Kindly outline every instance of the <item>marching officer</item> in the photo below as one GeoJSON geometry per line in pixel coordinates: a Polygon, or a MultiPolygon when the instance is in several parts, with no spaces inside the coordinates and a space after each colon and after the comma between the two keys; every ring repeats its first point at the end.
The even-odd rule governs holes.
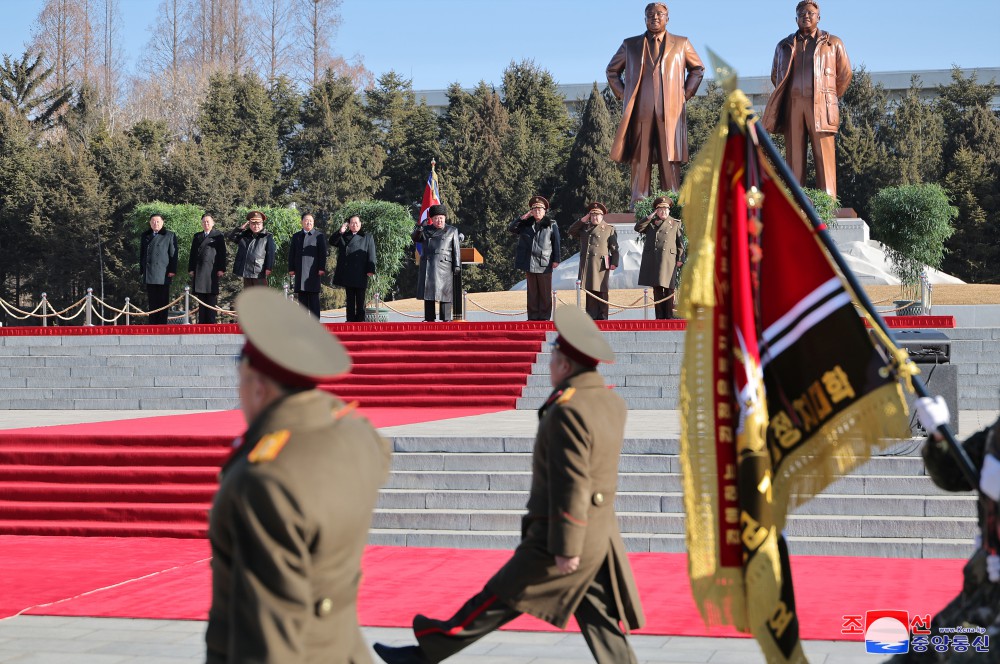
{"type": "Polygon", "coordinates": [[[540,420],[533,453],[532,483],[522,528],[522,540],[509,561],[450,620],[436,620],[419,614],[412,620],[417,646],[391,647],[375,643],[375,652],[389,664],[438,663],[525,612],[562,629],[574,615],[596,661],[601,664],[625,664],[638,662],[625,634],[644,625],[644,615],[618,527],[614,506],[627,409],[621,397],[609,391],[596,368],[599,361],[613,362],[614,353],[594,323],[579,309],[567,306],[556,309],[555,324],[559,334],[551,352],[550,377],[554,390],[539,412],[540,420]]]}
{"type": "Polygon", "coordinates": [[[206,634],[207,663],[371,662],[368,649],[359,628],[356,608],[361,561],[379,489],[388,476],[389,446],[368,421],[353,414],[351,408],[315,386],[350,369],[350,360],[342,346],[309,312],[274,290],[254,286],[237,297],[236,308],[246,340],[239,364],[239,399],[248,426],[222,470],[220,484],[210,512],[209,535],[212,551],[212,601],[206,634]]]}
{"type": "Polygon", "coordinates": [[[674,295],[676,284],[676,268],[682,264],[684,250],[682,224],[678,219],[672,218],[669,214],[672,201],[668,196],[661,196],[654,199],[654,210],[649,216],[635,224],[634,231],[645,235],[638,279],[638,286],[652,286],[655,302],[655,318],[660,319],[674,319],[674,295]]]}
{"type": "Polygon", "coordinates": [[[586,310],[593,320],[607,320],[609,311],[608,301],[610,276],[619,263],[619,247],[616,230],[603,220],[608,210],[603,203],[595,202],[588,207],[589,213],[572,224],[567,232],[571,237],[580,237],[579,270],[578,279],[587,292],[586,303],[586,310]]]}

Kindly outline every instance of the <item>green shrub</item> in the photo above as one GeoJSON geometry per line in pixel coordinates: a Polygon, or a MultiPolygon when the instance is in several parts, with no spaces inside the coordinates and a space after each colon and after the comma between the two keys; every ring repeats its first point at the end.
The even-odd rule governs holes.
{"type": "Polygon", "coordinates": [[[871,200],[871,228],[873,237],[886,245],[888,257],[893,265],[893,272],[901,281],[904,287],[917,285],[924,265],[939,269],[944,256],[944,243],[953,233],[952,221],[958,216],[958,209],[950,204],[947,195],[942,187],[936,184],[916,184],[881,189],[871,200]]]}
{"type": "Polygon", "coordinates": [[[814,209],[822,222],[831,228],[836,227],[837,223],[836,213],[839,208],[839,203],[837,198],[822,190],[810,188],[803,188],[803,191],[810,200],[814,209]]]}
{"type": "Polygon", "coordinates": [[[371,201],[352,201],[343,206],[331,217],[327,233],[331,236],[351,217],[357,215],[361,220],[365,231],[373,234],[376,248],[377,267],[375,276],[369,279],[366,297],[369,302],[377,292],[383,299],[393,286],[396,276],[402,267],[407,249],[413,244],[410,238],[415,222],[407,208],[401,205],[386,201],[375,200],[371,201]]]}

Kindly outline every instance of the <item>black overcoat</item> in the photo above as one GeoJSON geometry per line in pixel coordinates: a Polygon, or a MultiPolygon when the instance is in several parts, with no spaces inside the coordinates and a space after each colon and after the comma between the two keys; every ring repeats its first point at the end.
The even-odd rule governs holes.
{"type": "Polygon", "coordinates": [[[333,280],[335,285],[347,288],[367,288],[368,274],[374,274],[376,269],[376,254],[374,238],[371,234],[362,230],[355,234],[348,230],[344,233],[336,233],[333,237],[333,244],[337,247],[338,255],[333,280]]]}
{"type": "Polygon", "coordinates": [[[423,242],[423,251],[418,275],[417,298],[427,301],[436,301],[451,302],[454,298],[454,275],[461,265],[458,231],[456,227],[446,225],[440,230],[431,226],[418,227],[411,236],[415,242],[423,242]]]}
{"type": "Polygon", "coordinates": [[[319,292],[321,288],[319,271],[325,272],[328,255],[328,246],[327,239],[324,233],[315,229],[307,234],[304,230],[297,232],[292,236],[289,249],[288,268],[289,272],[295,271],[295,275],[292,279],[293,290],[307,292],[319,292]]]}
{"type": "Polygon", "coordinates": [[[218,272],[225,272],[227,268],[227,250],[224,235],[217,229],[213,228],[206,237],[204,230],[194,235],[189,256],[188,272],[194,272],[191,284],[192,293],[210,293],[217,294],[219,290],[218,272]]]}
{"type": "Polygon", "coordinates": [[[176,274],[177,268],[177,241],[175,233],[164,228],[155,234],[152,229],[148,229],[141,235],[140,252],[140,268],[144,284],[161,285],[169,285],[171,280],[166,274],[176,274]]]}

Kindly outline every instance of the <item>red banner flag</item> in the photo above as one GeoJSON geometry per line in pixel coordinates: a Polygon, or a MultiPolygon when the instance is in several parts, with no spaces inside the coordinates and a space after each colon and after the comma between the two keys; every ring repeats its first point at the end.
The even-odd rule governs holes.
{"type": "Polygon", "coordinates": [[[886,336],[872,337],[854,306],[856,298],[800,208],[793,201],[755,144],[749,101],[738,89],[729,96],[718,127],[696,160],[683,186],[684,220],[689,232],[689,257],[682,282],[681,305],[689,320],[681,385],[682,448],[689,563],[693,595],[707,622],[731,624],[754,635],[769,662],[803,662],[784,527],[789,509],[810,499],[835,479],[868,459],[872,451],[910,435],[900,380],[916,370],[886,336]]]}

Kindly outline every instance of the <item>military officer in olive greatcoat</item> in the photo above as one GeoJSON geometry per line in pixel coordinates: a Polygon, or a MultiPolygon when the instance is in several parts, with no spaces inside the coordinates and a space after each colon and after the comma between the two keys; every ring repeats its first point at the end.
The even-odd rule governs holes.
{"type": "Polygon", "coordinates": [[[636,223],[634,228],[636,232],[645,235],[638,279],[638,286],[652,286],[655,304],[655,318],[660,319],[674,319],[674,293],[676,285],[676,268],[682,264],[684,248],[682,226],[680,221],[669,216],[672,200],[666,196],[661,196],[654,199],[654,211],[646,218],[636,223]]]}
{"type": "Polygon", "coordinates": [[[609,278],[619,263],[619,246],[615,228],[603,221],[608,209],[601,202],[594,202],[588,207],[589,213],[571,225],[567,232],[571,237],[580,237],[579,270],[578,280],[587,292],[586,311],[595,320],[606,320],[608,316],[609,278]]]}
{"type": "Polygon", "coordinates": [[[644,625],[644,615],[619,530],[614,507],[627,409],[621,397],[608,390],[596,367],[599,361],[613,361],[614,353],[594,323],[579,308],[564,306],[557,309],[554,322],[559,334],[552,348],[550,366],[553,392],[539,411],[540,421],[533,452],[532,484],[522,527],[522,540],[509,561],[450,620],[438,620],[419,615],[412,620],[417,646],[391,647],[375,643],[375,652],[389,664],[436,664],[525,612],[562,629],[574,615],[596,661],[602,664],[629,664],[637,661],[625,634],[644,625]]]}
{"type": "Polygon", "coordinates": [[[389,474],[389,446],[368,421],[353,414],[351,407],[315,387],[319,382],[348,371],[351,362],[341,344],[306,310],[273,290],[254,286],[237,297],[236,308],[246,340],[239,365],[239,396],[248,427],[224,466],[209,517],[209,535],[212,551],[212,600],[206,633],[207,663],[371,663],[370,653],[359,629],[356,605],[362,557],[379,489],[389,474]]]}

